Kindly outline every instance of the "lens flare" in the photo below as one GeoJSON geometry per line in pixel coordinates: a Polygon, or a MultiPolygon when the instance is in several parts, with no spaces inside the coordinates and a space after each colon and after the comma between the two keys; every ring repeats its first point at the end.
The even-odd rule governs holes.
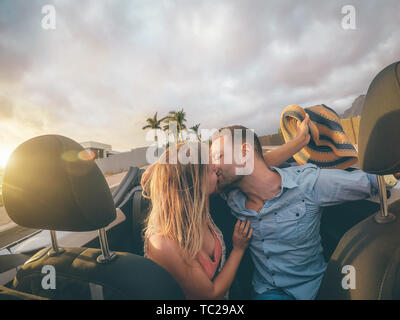
{"type": "Polygon", "coordinates": [[[76,150],[71,150],[64,152],[61,156],[63,160],[70,162],[75,162],[79,160],[82,160],[87,161],[95,159],[96,153],[90,150],[83,150],[79,152],[76,150]]]}
{"type": "Polygon", "coordinates": [[[78,155],[77,150],[71,150],[64,152],[61,156],[61,157],[64,161],[73,162],[77,161],[78,159],[78,155]]]}
{"type": "Polygon", "coordinates": [[[84,160],[91,160],[95,159],[96,154],[94,154],[96,153],[90,150],[84,150],[80,152],[79,151],[78,157],[79,159],[84,160]]]}

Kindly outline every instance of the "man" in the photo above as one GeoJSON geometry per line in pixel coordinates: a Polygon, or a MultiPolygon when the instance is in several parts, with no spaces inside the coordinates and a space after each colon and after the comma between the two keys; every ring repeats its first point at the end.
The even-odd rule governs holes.
{"type": "Polygon", "coordinates": [[[220,131],[219,135],[213,137],[211,148],[212,159],[217,169],[219,191],[223,191],[232,212],[237,218],[250,220],[253,236],[249,247],[254,264],[253,286],[255,293],[255,299],[281,300],[298,299],[315,299],[327,265],[323,258],[320,234],[320,220],[323,207],[338,204],[342,202],[364,199],[375,195],[378,191],[377,177],[358,170],[350,172],[336,169],[321,169],[311,164],[280,169],[276,167],[270,167],[266,164],[258,137],[254,133],[254,140],[245,135],[250,131],[242,126],[232,126],[220,131]],[[238,132],[242,139],[233,139],[234,132],[238,132]]]}

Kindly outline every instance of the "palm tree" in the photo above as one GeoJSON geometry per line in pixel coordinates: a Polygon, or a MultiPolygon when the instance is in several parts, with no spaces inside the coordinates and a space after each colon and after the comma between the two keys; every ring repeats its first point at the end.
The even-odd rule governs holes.
{"type": "Polygon", "coordinates": [[[186,122],[187,121],[185,118],[186,114],[182,108],[180,111],[170,111],[168,116],[164,119],[166,124],[163,128],[164,130],[168,130],[169,128],[170,122],[175,122],[177,127],[177,138],[178,142],[183,142],[182,131],[186,129],[185,121],[186,122]]]}
{"type": "Polygon", "coordinates": [[[199,133],[199,129],[200,123],[197,124],[189,128],[196,134],[196,136],[199,142],[201,142],[201,138],[199,133]]]}
{"type": "MultiPolygon", "coordinates": [[[[143,130],[150,129],[156,130],[158,129],[162,129],[161,126],[161,122],[165,120],[168,117],[163,117],[162,119],[158,120],[157,117],[157,111],[154,116],[152,118],[148,118],[146,119],[147,125],[142,128],[143,130]]],[[[156,131],[155,138],[155,142],[158,143],[158,138],[157,133],[156,131]]]]}

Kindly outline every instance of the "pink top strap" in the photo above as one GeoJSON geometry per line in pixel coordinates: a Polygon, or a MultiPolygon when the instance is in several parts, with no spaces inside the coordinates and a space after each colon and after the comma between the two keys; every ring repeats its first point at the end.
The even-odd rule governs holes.
{"type": "Polygon", "coordinates": [[[219,263],[221,259],[222,251],[222,247],[220,242],[217,236],[213,230],[213,234],[215,242],[213,257],[213,261],[209,257],[204,254],[200,252],[197,256],[198,261],[209,278],[211,280],[214,276],[217,270],[219,263]]]}

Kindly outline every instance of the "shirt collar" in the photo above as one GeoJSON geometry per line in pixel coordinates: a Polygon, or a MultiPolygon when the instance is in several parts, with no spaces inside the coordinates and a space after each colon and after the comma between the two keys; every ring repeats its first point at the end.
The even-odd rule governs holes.
{"type": "Polygon", "coordinates": [[[285,188],[290,189],[294,188],[298,186],[298,183],[294,180],[292,176],[288,174],[288,172],[281,169],[277,167],[270,166],[269,169],[276,172],[281,176],[282,186],[282,190],[285,188]]]}
{"type": "MultiPolygon", "coordinates": [[[[246,210],[245,205],[246,195],[238,188],[236,188],[227,194],[228,195],[224,194],[224,199],[227,201],[231,208],[235,208],[241,210],[239,211],[246,210]]],[[[288,172],[279,168],[270,166],[269,169],[278,173],[281,177],[281,192],[273,198],[279,198],[282,194],[285,188],[290,189],[298,187],[298,184],[288,172]]]]}

